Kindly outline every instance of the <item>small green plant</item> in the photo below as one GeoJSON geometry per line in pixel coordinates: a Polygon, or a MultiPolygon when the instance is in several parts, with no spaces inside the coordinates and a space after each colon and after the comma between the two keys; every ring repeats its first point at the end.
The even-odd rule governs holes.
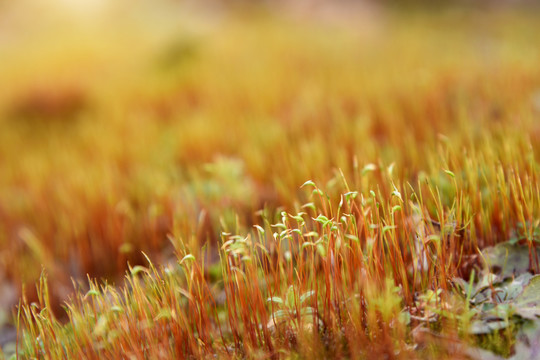
{"type": "Polygon", "coordinates": [[[275,296],[267,299],[267,301],[277,308],[270,316],[271,318],[270,323],[266,326],[271,327],[278,327],[284,323],[292,325],[297,333],[300,329],[302,324],[313,325],[313,323],[318,326],[321,321],[318,317],[317,310],[313,307],[308,305],[312,297],[316,296],[315,291],[311,290],[302,294],[298,297],[295,293],[295,288],[291,285],[288,289],[283,299],[275,296]]]}

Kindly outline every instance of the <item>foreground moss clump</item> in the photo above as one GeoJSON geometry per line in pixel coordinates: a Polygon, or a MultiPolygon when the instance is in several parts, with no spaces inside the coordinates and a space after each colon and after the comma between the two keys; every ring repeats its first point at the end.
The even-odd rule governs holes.
{"type": "Polygon", "coordinates": [[[42,63],[28,65],[27,74],[9,75],[9,71],[36,49],[31,45],[2,59],[0,70],[13,85],[11,94],[0,93],[2,131],[0,135],[0,269],[6,282],[18,289],[27,284],[19,314],[19,354],[25,358],[262,358],[469,358],[530,353],[537,324],[537,244],[540,240],[538,171],[540,48],[531,34],[538,34],[540,23],[533,12],[475,12],[455,9],[435,14],[379,12],[373,21],[322,22],[307,18],[281,17],[262,11],[232,12],[179,29],[168,11],[160,28],[128,16],[119,23],[128,31],[116,32],[104,21],[91,31],[75,27],[71,33],[41,34],[42,63]],[[74,277],[77,289],[62,308],[74,277]],[[69,55],[55,45],[73,43],[69,55]],[[85,275],[109,280],[81,282],[85,275]],[[118,43],[138,44],[128,48],[116,48],[118,43]],[[51,86],[52,73],[63,76],[51,86]],[[132,265],[121,285],[127,262],[132,265]]]}
{"type": "MultiPolygon", "coordinates": [[[[504,261],[513,260],[501,267],[487,260],[504,244],[479,253],[478,247],[463,245],[471,241],[469,219],[455,216],[460,207],[455,201],[449,208],[428,188],[434,202],[440,204],[438,222],[430,217],[422,192],[392,184],[392,192],[387,196],[370,190],[365,194],[351,190],[345,179],[340,177],[342,193],[339,203],[309,180],[304,185],[311,195],[310,201],[291,214],[284,211],[271,218],[267,212],[261,212],[261,225],[245,236],[222,233],[220,271],[192,254],[182,241],[177,241],[177,261],[159,268],[152,264],[130,268],[125,287],[121,289],[91,282],[87,293],[81,292],[67,303],[68,324],[60,323],[49,309],[46,277],[42,277],[39,287],[40,303],[21,307],[26,330],[22,341],[24,357],[136,357],[165,358],[218,356],[224,358],[274,356],[308,356],[368,358],[378,357],[401,358],[477,358],[493,351],[507,356],[513,353],[517,335],[537,326],[540,313],[540,276],[533,276],[538,262],[527,255],[536,244],[514,246],[504,261]],[[516,265],[530,264],[519,273],[505,274],[516,265]]],[[[521,356],[536,351],[530,341],[519,340],[521,356]]],[[[387,170],[384,180],[391,181],[387,170]]]]}

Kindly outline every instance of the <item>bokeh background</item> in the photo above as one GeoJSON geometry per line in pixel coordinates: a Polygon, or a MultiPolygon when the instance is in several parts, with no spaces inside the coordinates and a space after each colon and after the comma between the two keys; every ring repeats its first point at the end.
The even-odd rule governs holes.
{"type": "MultiPolygon", "coordinates": [[[[11,310],[23,294],[31,301],[36,295],[34,283],[44,269],[49,275],[51,293],[58,310],[73,288],[72,283],[90,276],[120,282],[128,264],[144,263],[143,250],[156,264],[174,260],[174,246],[189,246],[194,253],[204,244],[216,248],[221,231],[243,231],[256,223],[258,209],[294,208],[305,195],[298,187],[310,178],[332,190],[338,169],[352,179],[365,164],[395,165],[400,178],[438,177],[440,169],[431,166],[428,154],[441,152],[440,143],[449,138],[454,146],[497,152],[497,158],[510,160],[520,144],[509,143],[493,151],[484,137],[487,128],[493,141],[513,132],[524,132],[531,140],[533,154],[538,155],[540,96],[540,17],[533,1],[371,1],[259,1],[188,1],[20,0],[0,2],[0,294],[0,321],[9,327],[11,310]]],[[[217,253],[209,251],[210,262],[217,261],[217,253]]]]}

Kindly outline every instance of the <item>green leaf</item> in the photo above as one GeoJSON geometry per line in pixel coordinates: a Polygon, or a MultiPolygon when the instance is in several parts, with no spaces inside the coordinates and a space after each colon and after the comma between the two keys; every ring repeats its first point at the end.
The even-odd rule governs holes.
{"type": "Polygon", "coordinates": [[[181,264],[185,261],[190,260],[195,261],[195,256],[191,254],[187,254],[189,255],[185,255],[180,261],[179,264],[181,264]]]}
{"type": "Polygon", "coordinates": [[[537,276],[532,277],[528,285],[524,289],[522,293],[516,298],[514,304],[516,308],[516,313],[522,317],[533,320],[540,316],[540,275],[535,275],[537,276]]]}
{"type": "Polygon", "coordinates": [[[325,194],[321,191],[321,190],[317,188],[318,189],[314,189],[312,192],[312,194],[316,194],[321,196],[325,194]]]}
{"type": "Polygon", "coordinates": [[[508,283],[500,286],[501,292],[498,296],[501,300],[507,301],[511,301],[515,299],[524,291],[525,287],[529,284],[531,279],[533,275],[527,272],[520,275],[508,283]]]}
{"type": "Polygon", "coordinates": [[[306,181],[302,186],[301,184],[301,188],[305,187],[306,186],[312,186],[316,188],[316,186],[314,182],[311,180],[306,181]]]}
{"type": "Polygon", "coordinates": [[[258,225],[254,225],[254,226],[260,233],[264,235],[265,234],[265,230],[260,226],[258,225]]]}
{"type": "Polygon", "coordinates": [[[469,333],[474,335],[487,334],[494,332],[494,331],[506,328],[510,324],[506,321],[502,320],[490,321],[480,320],[476,320],[471,323],[469,329],[469,333]]]}
{"type": "Polygon", "coordinates": [[[346,234],[345,237],[346,238],[348,239],[356,242],[359,243],[359,239],[356,235],[346,234]]]}
{"type": "Polygon", "coordinates": [[[109,309],[113,312],[120,313],[125,311],[119,306],[115,305],[116,306],[113,306],[109,309]]]}
{"type": "MultiPolygon", "coordinates": [[[[504,243],[493,247],[488,247],[482,251],[483,256],[486,260],[490,268],[500,270],[500,275],[503,279],[517,274],[521,274],[528,271],[530,267],[529,249],[527,246],[513,245],[508,243],[504,243]]],[[[538,252],[537,257],[540,262],[540,252],[538,252]]]]}
{"type": "Polygon", "coordinates": [[[303,223],[304,222],[304,218],[303,220],[302,216],[298,215],[294,216],[290,216],[291,218],[295,220],[299,223],[303,223]]]}
{"type": "Polygon", "coordinates": [[[284,224],[282,223],[279,223],[271,225],[272,227],[281,229],[286,230],[287,228],[288,227],[284,224]]]}
{"type": "Polygon", "coordinates": [[[395,167],[395,163],[391,163],[387,168],[387,172],[389,176],[392,176],[394,167],[395,167]]]}
{"type": "Polygon", "coordinates": [[[450,176],[450,177],[455,178],[455,175],[452,171],[448,170],[444,170],[444,172],[450,176]]]}
{"type": "Polygon", "coordinates": [[[312,219],[314,220],[324,225],[325,225],[330,221],[327,217],[323,215],[319,215],[316,219],[312,219]]]}
{"type": "Polygon", "coordinates": [[[300,312],[301,316],[305,316],[312,315],[316,314],[316,309],[312,307],[303,307],[300,312]]]}
{"type": "Polygon", "coordinates": [[[314,204],[315,203],[309,202],[311,203],[307,203],[303,205],[302,204],[302,208],[308,208],[313,210],[314,212],[316,209],[316,208],[314,204]]]}
{"type": "Polygon", "coordinates": [[[279,310],[272,313],[272,317],[279,321],[285,318],[290,317],[290,311],[286,310],[279,310]]]}
{"type": "Polygon", "coordinates": [[[351,198],[353,199],[357,197],[358,193],[357,191],[351,191],[349,192],[348,192],[344,194],[347,201],[348,200],[351,198]]]}
{"type": "Polygon", "coordinates": [[[364,175],[377,169],[376,165],[371,163],[370,163],[366,165],[365,165],[361,172],[361,175],[364,176],[364,175]]]}
{"type": "Polygon", "coordinates": [[[315,294],[315,291],[312,290],[305,293],[300,297],[300,304],[302,304],[315,294]]]}
{"type": "Polygon", "coordinates": [[[317,244],[317,250],[318,254],[322,257],[326,257],[326,251],[325,247],[321,244],[319,244],[321,243],[317,244]]]}
{"type": "Polygon", "coordinates": [[[289,286],[286,297],[287,299],[287,305],[289,309],[294,309],[295,307],[295,298],[294,289],[292,285],[290,286],[289,286]]]}
{"type": "Polygon", "coordinates": [[[163,310],[162,308],[154,318],[154,321],[159,321],[157,320],[163,319],[168,320],[172,318],[172,314],[170,310],[165,308],[163,310]]]}
{"type": "Polygon", "coordinates": [[[398,227],[394,225],[387,225],[383,227],[382,234],[383,235],[390,230],[395,229],[398,227]]]}
{"type": "Polygon", "coordinates": [[[85,295],[85,298],[91,296],[99,296],[99,292],[97,290],[91,289],[93,290],[89,290],[85,295]]]}
{"type": "Polygon", "coordinates": [[[399,317],[398,318],[401,323],[405,325],[409,325],[411,321],[411,315],[409,311],[402,311],[399,315],[399,317]]]}
{"type": "Polygon", "coordinates": [[[142,266],[138,265],[130,269],[130,271],[132,275],[136,275],[141,272],[145,272],[148,273],[148,269],[142,266]]]}
{"type": "Polygon", "coordinates": [[[538,356],[538,348],[540,337],[540,321],[527,321],[522,327],[517,337],[517,341],[514,349],[516,353],[509,359],[514,360],[525,360],[536,359],[538,356]]]}
{"type": "Polygon", "coordinates": [[[267,299],[267,302],[271,302],[283,305],[284,304],[283,300],[279,297],[272,297],[267,299]]]}

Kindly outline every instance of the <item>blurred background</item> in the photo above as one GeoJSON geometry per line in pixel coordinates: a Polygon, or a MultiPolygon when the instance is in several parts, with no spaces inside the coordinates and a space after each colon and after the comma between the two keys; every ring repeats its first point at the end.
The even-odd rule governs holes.
{"type": "Polygon", "coordinates": [[[309,178],[332,187],[338,167],[349,177],[366,164],[397,164],[396,171],[402,179],[415,179],[421,171],[437,173],[424,154],[436,151],[441,134],[455,142],[455,146],[480,142],[487,127],[495,139],[511,131],[527,131],[535,145],[540,133],[537,116],[540,111],[540,19],[534,1],[321,1],[190,1],[20,0],[0,2],[0,323],[6,324],[22,293],[31,301],[36,295],[34,283],[44,269],[48,272],[57,309],[73,288],[71,279],[82,280],[88,275],[120,282],[128,264],[144,263],[143,251],[159,264],[174,260],[174,247],[188,247],[195,253],[205,243],[215,249],[221,231],[245,231],[257,222],[257,209],[294,208],[304,195],[298,188],[309,178]]]}

